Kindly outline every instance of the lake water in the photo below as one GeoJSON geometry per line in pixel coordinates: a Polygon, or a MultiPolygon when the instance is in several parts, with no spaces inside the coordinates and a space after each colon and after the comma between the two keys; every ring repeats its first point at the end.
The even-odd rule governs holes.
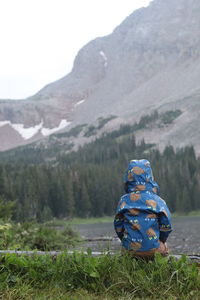
{"type": "MultiPolygon", "coordinates": [[[[200,255],[200,216],[187,217],[176,217],[172,219],[173,231],[168,239],[168,245],[170,249],[173,254],[196,254],[200,255]]],[[[89,247],[94,251],[100,250],[103,251],[110,249],[111,250],[120,250],[120,242],[116,236],[113,227],[113,223],[99,223],[97,224],[74,225],[73,228],[79,232],[82,237],[87,238],[109,237],[113,240],[109,241],[88,241],[84,243],[81,247],[81,249],[85,249],[89,247]]]]}

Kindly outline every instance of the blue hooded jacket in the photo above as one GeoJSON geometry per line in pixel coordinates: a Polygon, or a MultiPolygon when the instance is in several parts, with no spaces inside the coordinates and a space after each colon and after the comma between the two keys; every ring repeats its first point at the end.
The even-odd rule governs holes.
{"type": "Polygon", "coordinates": [[[128,250],[132,250],[136,252],[147,251],[154,249],[159,248],[159,240],[166,243],[168,236],[172,230],[171,225],[171,219],[170,212],[164,200],[158,196],[160,190],[158,185],[154,180],[149,160],[144,159],[139,160],[131,160],[126,171],[124,181],[127,194],[122,196],[117,207],[114,223],[115,230],[122,243],[123,247],[128,250]]]}

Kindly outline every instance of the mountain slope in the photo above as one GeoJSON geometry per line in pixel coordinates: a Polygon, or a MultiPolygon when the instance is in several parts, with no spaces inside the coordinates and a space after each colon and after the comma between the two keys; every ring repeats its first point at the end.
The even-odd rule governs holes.
{"type": "MultiPolygon", "coordinates": [[[[182,146],[193,143],[197,152],[200,152],[199,100],[200,90],[199,82],[200,74],[200,2],[196,0],[154,0],[148,7],[137,10],[127,18],[114,31],[111,35],[91,41],[80,50],[75,59],[72,72],[62,79],[48,85],[32,97],[22,101],[0,101],[0,139],[4,139],[4,144],[0,144],[0,151],[22,144],[33,142],[59,130],[64,131],[69,130],[83,124],[87,124],[88,128],[98,123],[98,118],[108,118],[114,116],[103,128],[96,132],[97,135],[104,131],[112,130],[122,123],[132,124],[142,116],[154,110],[163,111],[180,109],[182,113],[173,124],[164,128],[151,128],[151,130],[143,130],[137,133],[137,139],[145,138],[149,141],[158,143],[160,147],[170,143],[176,146],[182,146]],[[5,130],[10,131],[13,137],[5,139],[5,130]]],[[[73,142],[75,146],[88,141],[88,137],[83,135],[77,135],[73,142]]]]}

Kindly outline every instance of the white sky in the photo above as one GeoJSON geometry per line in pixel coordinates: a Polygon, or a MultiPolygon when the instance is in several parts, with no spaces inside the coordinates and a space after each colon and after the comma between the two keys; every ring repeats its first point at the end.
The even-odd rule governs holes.
{"type": "Polygon", "coordinates": [[[74,59],[78,51],[87,43],[91,40],[97,37],[107,35],[137,8],[148,5],[151,0],[0,0],[0,99],[11,98],[18,99],[28,97],[39,91],[43,86],[64,76],[71,71],[74,59]]]}

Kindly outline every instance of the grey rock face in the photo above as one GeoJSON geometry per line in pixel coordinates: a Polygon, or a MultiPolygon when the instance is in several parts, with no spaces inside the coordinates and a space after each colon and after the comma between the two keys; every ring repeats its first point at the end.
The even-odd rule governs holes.
{"type": "MultiPolygon", "coordinates": [[[[181,109],[183,113],[168,129],[151,129],[151,132],[143,131],[137,134],[139,139],[143,137],[149,141],[158,143],[161,148],[171,142],[175,147],[190,144],[194,145],[198,153],[200,152],[199,108],[200,83],[199,85],[200,71],[200,0],[154,0],[148,7],[137,10],[132,14],[108,36],[91,41],[80,50],[75,59],[73,68],[71,73],[59,80],[46,86],[35,95],[23,101],[0,101],[0,122],[7,121],[16,124],[23,124],[27,128],[36,126],[42,121],[45,128],[59,128],[60,120],[66,120],[71,123],[61,131],[69,130],[79,124],[94,124],[98,118],[113,115],[118,116],[107,125],[104,130],[111,130],[125,122],[133,123],[143,116],[154,110],[163,111],[174,109],[181,109]]],[[[17,145],[27,143],[43,137],[40,129],[36,134],[26,141],[16,133],[18,137],[16,143],[14,138],[8,138],[7,143],[0,144],[0,150],[8,149],[17,145]]],[[[87,139],[76,137],[75,143],[85,143],[87,139]]],[[[0,126],[0,133],[6,130],[5,126],[0,126]]]]}

